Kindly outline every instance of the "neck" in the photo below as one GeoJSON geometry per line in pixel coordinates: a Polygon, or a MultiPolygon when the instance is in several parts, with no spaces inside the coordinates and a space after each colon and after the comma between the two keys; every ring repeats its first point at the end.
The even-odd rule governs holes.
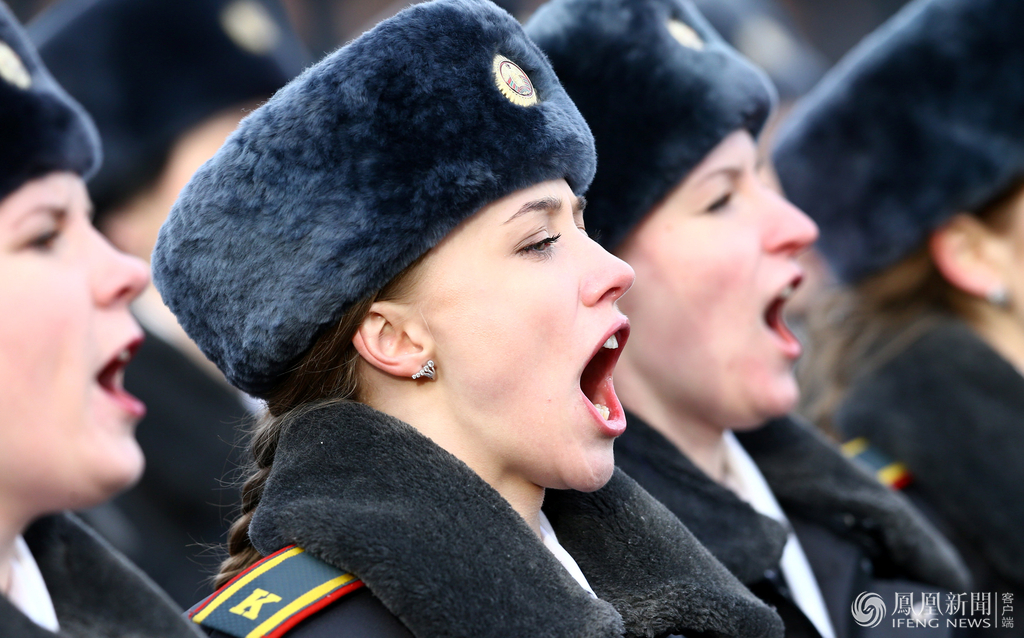
{"type": "MultiPolygon", "coordinates": [[[[1019,371],[1024,372],[1024,326],[1011,309],[1003,309],[986,304],[978,308],[969,323],[984,341],[1019,371]]],[[[1014,299],[1014,303],[1024,303],[1024,299],[1020,302],[1014,299]]]]}
{"type": "MultiPolygon", "coordinates": [[[[374,396],[366,398],[370,406],[405,422],[464,463],[502,496],[539,537],[540,533],[539,517],[545,494],[544,488],[525,479],[500,459],[496,458],[480,445],[475,445],[474,424],[463,425],[457,417],[437,408],[439,402],[431,394],[438,389],[428,384],[411,394],[394,387],[395,392],[376,392],[374,396]]],[[[382,388],[370,382],[370,387],[382,388]]]]}
{"type": "Polygon", "coordinates": [[[722,484],[725,477],[726,461],[726,451],[723,428],[696,416],[677,401],[670,400],[659,392],[632,366],[622,357],[614,373],[614,382],[616,393],[626,410],[636,415],[666,438],[712,480],[722,484]]]}

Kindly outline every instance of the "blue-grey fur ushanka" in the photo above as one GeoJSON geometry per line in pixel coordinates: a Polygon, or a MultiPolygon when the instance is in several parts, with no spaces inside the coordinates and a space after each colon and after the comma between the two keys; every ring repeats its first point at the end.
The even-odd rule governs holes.
{"type": "Polygon", "coordinates": [[[4,198],[28,181],[55,171],[69,171],[88,177],[98,168],[101,156],[98,136],[92,122],[79,105],[72,100],[53,79],[41,61],[21,26],[5,4],[0,1],[0,199],[4,198]]]}
{"type": "Polygon", "coordinates": [[[726,135],[744,128],[757,136],[774,105],[775,91],[765,74],[737,53],[709,25],[689,0],[552,0],[540,8],[526,24],[526,31],[548,56],[556,73],[594,132],[599,160],[598,172],[587,196],[587,227],[602,245],[613,251],[643,217],[681,181],[726,135]]]}
{"type": "Polygon", "coordinates": [[[88,186],[99,219],[146,188],[161,174],[176,140],[193,126],[231,106],[237,108],[265,100],[306,67],[310,61],[277,0],[60,0],[33,22],[28,30],[51,73],[94,118],[103,141],[105,162],[88,186]]]}
{"type": "Polygon", "coordinates": [[[489,202],[543,181],[564,178],[575,193],[584,191],[593,177],[596,160],[591,133],[539,49],[526,36],[514,18],[488,0],[434,0],[405,9],[307,70],[244,120],[215,156],[196,173],[180,196],[161,232],[152,258],[154,282],[186,331],[234,385],[258,397],[269,390],[322,332],[356,302],[378,290],[464,220],[489,202]]]}
{"type": "Polygon", "coordinates": [[[893,264],[920,247],[928,235],[958,211],[973,212],[1002,195],[1024,177],[1024,2],[1018,0],[915,0],[851,51],[798,106],[778,136],[773,158],[787,197],[817,221],[821,232],[819,246],[841,280],[854,283],[893,264]]]}

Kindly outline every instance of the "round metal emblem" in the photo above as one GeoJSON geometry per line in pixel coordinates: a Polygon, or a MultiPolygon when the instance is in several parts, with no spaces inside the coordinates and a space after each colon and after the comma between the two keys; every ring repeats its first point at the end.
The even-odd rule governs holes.
{"type": "Polygon", "coordinates": [[[32,82],[31,76],[18,55],[9,45],[0,40],[0,78],[13,85],[23,90],[27,89],[31,86],[32,82]]]}
{"type": "Polygon", "coordinates": [[[266,7],[254,0],[237,0],[226,6],[221,15],[221,26],[233,42],[240,48],[254,55],[265,55],[271,52],[277,45],[281,37],[280,28],[269,13],[266,7]]]}
{"type": "Polygon", "coordinates": [[[499,54],[494,57],[493,67],[496,84],[503,95],[515,104],[525,107],[535,105],[538,101],[534,87],[530,79],[520,67],[504,56],[499,54]]]}
{"type": "Polygon", "coordinates": [[[668,31],[679,43],[686,47],[699,51],[703,49],[705,45],[704,41],[694,29],[680,20],[670,19],[667,24],[668,31]]]}

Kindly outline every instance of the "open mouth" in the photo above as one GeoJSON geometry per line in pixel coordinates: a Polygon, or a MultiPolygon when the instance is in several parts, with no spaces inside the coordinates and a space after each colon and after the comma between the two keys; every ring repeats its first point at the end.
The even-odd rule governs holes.
{"type": "Polygon", "coordinates": [[[142,339],[137,339],[117,353],[101,370],[96,378],[99,385],[111,398],[118,405],[131,416],[140,419],[145,415],[146,408],[142,402],[124,389],[124,376],[125,368],[135,355],[142,343],[142,339]]]}
{"type": "Polygon", "coordinates": [[[798,275],[770,302],[763,315],[763,320],[770,330],[776,334],[789,349],[799,349],[799,342],[786,323],[784,316],[784,306],[802,281],[802,277],[798,275]]]}
{"type": "Polygon", "coordinates": [[[612,376],[616,364],[629,333],[628,323],[623,323],[603,341],[583,370],[580,379],[580,388],[596,413],[604,422],[623,421],[623,413],[613,387],[612,376]]]}

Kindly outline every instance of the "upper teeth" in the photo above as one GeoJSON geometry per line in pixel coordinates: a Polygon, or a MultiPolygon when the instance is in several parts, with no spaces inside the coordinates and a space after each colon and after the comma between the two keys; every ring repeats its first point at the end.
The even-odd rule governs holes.
{"type": "Polygon", "coordinates": [[[619,345],[615,334],[612,334],[606,341],[603,345],[604,348],[609,349],[617,349],[619,345]]]}
{"type": "Polygon", "coordinates": [[[117,355],[117,361],[121,363],[127,363],[131,356],[129,350],[124,350],[117,355]]]}
{"type": "Polygon", "coordinates": [[[795,285],[790,284],[780,293],[779,297],[784,300],[789,298],[795,290],[795,285]]]}

